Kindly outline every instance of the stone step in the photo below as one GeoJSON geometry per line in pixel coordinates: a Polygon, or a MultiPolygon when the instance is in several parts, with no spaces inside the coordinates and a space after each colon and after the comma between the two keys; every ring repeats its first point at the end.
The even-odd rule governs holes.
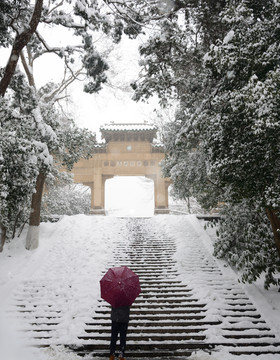
{"type": "MultiPolygon", "coordinates": [[[[130,344],[126,354],[127,358],[131,358],[138,355],[139,356],[138,352],[150,352],[149,357],[153,357],[154,354],[156,354],[155,350],[159,353],[160,350],[163,357],[164,356],[162,351],[166,351],[171,354],[173,352],[172,356],[176,356],[176,352],[177,353],[181,352],[181,357],[184,351],[193,352],[199,350],[203,350],[207,349],[212,351],[219,347],[223,346],[228,348],[230,353],[238,355],[247,354],[254,354],[254,350],[252,347],[252,343],[245,342],[239,343],[234,342],[230,343],[208,343],[197,341],[182,342],[182,341],[159,342],[147,344],[142,344],[139,340],[139,343],[135,342],[130,344]]],[[[93,356],[98,353],[102,356],[100,350],[105,351],[108,357],[108,345],[99,343],[100,344],[86,344],[82,346],[75,346],[75,351],[79,352],[89,352],[93,356]]],[[[260,347],[268,347],[271,345],[266,342],[260,342],[256,348],[255,353],[261,354],[263,353],[267,353],[280,354],[280,343],[274,343],[275,349],[265,349],[261,350],[260,347]]]]}
{"type": "MultiPolygon", "coordinates": [[[[135,360],[149,359],[151,358],[155,360],[175,360],[186,359],[186,357],[190,357],[193,351],[194,350],[183,350],[177,349],[176,352],[173,351],[153,349],[153,351],[147,350],[141,350],[132,352],[127,350],[126,355],[127,358],[132,358],[135,360]]],[[[96,351],[91,351],[79,349],[76,354],[82,357],[89,354],[93,359],[108,358],[108,352],[101,351],[95,350],[96,351]]]]}
{"type": "MultiPolygon", "coordinates": [[[[199,303],[192,301],[189,302],[189,303],[185,300],[184,302],[176,304],[169,304],[159,303],[155,304],[139,303],[134,303],[131,308],[131,311],[138,309],[140,309],[144,312],[148,309],[169,309],[169,312],[174,310],[172,309],[178,309],[193,308],[193,307],[198,308],[203,308],[207,305],[205,304],[199,303]]],[[[111,307],[106,305],[107,306],[103,306],[99,308],[104,310],[102,311],[111,311],[111,307]]]]}
{"type": "Polygon", "coordinates": [[[244,328],[239,327],[223,328],[221,328],[225,331],[235,332],[236,331],[241,332],[254,330],[263,331],[268,332],[266,331],[271,331],[269,327],[259,326],[255,327],[251,326],[252,327],[242,327],[244,328]]]}
{"type": "MultiPolygon", "coordinates": [[[[153,299],[151,304],[146,300],[141,299],[137,298],[133,304],[132,306],[134,307],[137,306],[146,306],[147,304],[159,306],[164,306],[168,304],[172,306],[172,305],[177,304],[186,304],[198,302],[198,300],[194,298],[191,298],[191,293],[190,296],[186,297],[172,298],[163,298],[159,299],[156,297],[153,299]]],[[[105,304],[101,306],[107,305],[107,304],[104,300],[99,300],[98,302],[103,304],[105,304]]]]}
{"type": "Polygon", "coordinates": [[[275,338],[275,335],[273,334],[235,334],[233,335],[222,335],[224,338],[229,339],[252,339],[269,338],[275,338]]]}
{"type": "MultiPolygon", "coordinates": [[[[261,349],[256,348],[256,349],[253,348],[249,350],[244,349],[237,351],[239,350],[230,350],[229,352],[230,354],[238,356],[243,355],[249,356],[252,355],[260,356],[261,355],[276,355],[280,354],[280,352],[279,350],[270,348],[268,349],[265,348],[261,349]]],[[[269,346],[268,344],[267,346],[269,346]]]]}
{"type": "MultiPolygon", "coordinates": [[[[137,321],[143,321],[141,320],[148,321],[146,320],[155,321],[161,321],[170,320],[179,321],[178,318],[178,314],[172,314],[168,316],[159,315],[161,316],[159,317],[156,313],[155,315],[151,314],[149,315],[141,314],[137,316],[137,321]]],[[[195,312],[190,312],[188,316],[187,314],[186,316],[187,312],[184,314],[180,314],[180,318],[179,316],[180,321],[183,320],[199,320],[204,319],[206,315],[199,315],[195,312]]],[[[109,316],[93,316],[92,318],[94,321],[107,320],[109,316]]]]}
{"type": "MultiPolygon", "coordinates": [[[[128,358],[133,357],[136,355],[134,352],[143,351],[150,351],[151,355],[156,350],[167,350],[168,352],[172,351],[183,350],[187,350],[191,351],[211,348],[211,344],[206,343],[198,341],[192,341],[185,343],[181,341],[177,342],[176,340],[174,341],[157,342],[153,343],[151,342],[142,344],[140,340],[139,343],[134,342],[128,345],[128,347],[126,355],[128,358]]],[[[94,344],[88,343],[90,344],[85,344],[81,346],[75,346],[75,351],[79,352],[87,350],[89,352],[93,352],[97,350],[101,350],[106,351],[108,357],[108,343],[103,343],[105,344],[99,343],[94,344]]]]}
{"type": "Polygon", "coordinates": [[[176,295],[180,294],[182,295],[187,294],[192,290],[190,290],[183,288],[179,288],[175,289],[162,286],[163,287],[158,287],[157,289],[153,290],[153,288],[141,288],[141,294],[149,294],[152,296],[154,296],[154,294],[159,295],[173,293],[176,291],[176,295]]]}
{"type": "MultiPolygon", "coordinates": [[[[178,349],[169,351],[164,349],[162,350],[153,349],[151,352],[151,350],[143,351],[145,350],[133,351],[134,352],[126,351],[127,358],[131,358],[134,360],[150,359],[157,360],[184,360],[189,357],[195,352],[199,351],[194,349],[178,349]]],[[[233,350],[229,351],[229,354],[238,356],[243,355],[248,355],[246,356],[255,355],[260,355],[264,354],[271,355],[279,354],[280,353],[271,349],[260,351],[252,349],[247,352],[245,348],[241,350],[233,350]]],[[[77,354],[82,357],[89,354],[91,355],[92,359],[108,358],[108,352],[101,351],[95,350],[94,352],[90,352],[87,350],[81,351],[77,351],[77,354]]],[[[204,352],[206,354],[205,356],[213,354],[217,351],[215,347],[219,348],[219,344],[215,344],[213,345],[209,344],[208,347],[205,347],[199,350],[204,352]]]]}
{"type": "MultiPolygon", "coordinates": [[[[144,275],[139,277],[140,287],[142,284],[151,285],[155,284],[162,285],[160,284],[164,285],[164,283],[166,280],[166,276],[159,274],[160,275],[154,274],[146,276],[144,275]]],[[[177,274],[172,275],[174,276],[168,278],[168,280],[172,281],[173,280],[175,281],[179,278],[176,276],[180,276],[177,274]]]]}
{"type": "MultiPolygon", "coordinates": [[[[140,260],[133,260],[133,264],[135,265],[137,264],[144,267],[147,265],[151,265],[156,266],[154,265],[165,267],[165,266],[169,267],[171,265],[175,265],[176,263],[176,261],[174,260],[165,260],[167,259],[158,260],[154,261],[153,259],[149,260],[149,259],[142,260],[138,259],[140,260]]],[[[111,265],[114,266],[114,264],[111,265]]]]}
{"type": "MultiPolygon", "coordinates": [[[[131,319],[136,318],[140,315],[143,316],[148,315],[168,315],[172,314],[172,316],[177,314],[181,316],[181,315],[193,313],[193,314],[202,313],[206,312],[207,310],[202,308],[198,308],[192,307],[189,309],[185,307],[186,308],[180,309],[171,309],[173,310],[167,309],[152,309],[154,310],[146,309],[139,309],[139,310],[132,308],[130,312],[131,316],[131,319]]],[[[96,310],[95,314],[99,314],[108,316],[110,315],[110,311],[106,310],[96,310]]]]}
{"type": "MultiPolygon", "coordinates": [[[[144,266],[145,268],[145,265],[156,266],[154,265],[161,267],[167,266],[176,265],[176,260],[172,259],[166,259],[166,257],[164,255],[162,258],[161,256],[159,260],[152,258],[150,259],[146,256],[142,256],[137,259],[133,259],[130,264],[132,267],[133,265],[144,266]]],[[[116,259],[124,262],[128,262],[128,258],[123,258],[124,255],[123,255],[116,259]]],[[[115,266],[115,264],[113,263],[108,263],[107,267],[115,266]]]]}
{"type": "MultiPolygon", "coordinates": [[[[178,328],[187,327],[187,328],[195,326],[203,326],[201,327],[208,326],[218,326],[222,324],[222,322],[220,321],[207,321],[203,319],[192,319],[188,321],[186,321],[180,320],[180,321],[176,323],[170,319],[171,320],[160,321],[162,322],[154,321],[149,321],[141,322],[137,320],[131,320],[129,323],[129,329],[134,328],[141,327],[145,326],[145,328],[151,328],[149,327],[158,328],[163,328],[161,329],[168,328],[178,328]]],[[[85,324],[87,328],[92,327],[97,327],[95,326],[103,327],[101,326],[107,327],[111,325],[111,321],[108,319],[102,323],[93,322],[89,322],[85,323],[85,324]]]]}
{"type": "Polygon", "coordinates": [[[149,271],[141,269],[141,270],[133,268],[130,266],[129,266],[132,271],[136,272],[139,277],[144,276],[150,276],[154,274],[154,273],[158,274],[162,274],[164,273],[165,276],[169,277],[170,274],[177,274],[177,270],[176,270],[172,267],[169,268],[171,269],[166,269],[165,267],[164,272],[163,269],[156,268],[155,266],[151,272],[149,269],[149,271]]]}
{"type": "Polygon", "coordinates": [[[184,297],[189,297],[193,296],[191,292],[190,293],[184,292],[186,293],[168,293],[164,294],[162,293],[159,295],[155,293],[156,294],[151,294],[147,293],[147,294],[140,293],[139,298],[138,296],[139,301],[141,299],[149,299],[149,297],[151,301],[154,301],[156,299],[161,301],[162,300],[166,298],[174,299],[176,298],[180,298],[182,301],[186,298],[184,297]]]}
{"type": "MultiPolygon", "coordinates": [[[[186,328],[179,329],[175,328],[164,331],[161,329],[151,329],[147,330],[143,329],[130,329],[127,339],[128,343],[137,341],[141,341],[141,343],[154,341],[152,342],[173,341],[185,341],[194,340],[198,341],[205,340],[205,336],[203,333],[208,330],[205,328],[194,328],[184,329],[186,328]],[[200,336],[199,333],[202,333],[200,336]]],[[[79,340],[86,340],[88,345],[90,341],[104,341],[107,346],[110,341],[110,328],[105,329],[91,329],[93,330],[86,329],[85,331],[88,335],[79,336],[79,340]]],[[[244,347],[244,339],[258,340],[254,345],[258,344],[261,339],[264,345],[266,342],[270,345],[274,344],[270,342],[268,343],[268,338],[275,339],[275,335],[263,333],[261,334],[255,333],[257,334],[238,334],[230,336],[222,335],[226,339],[241,340],[244,347]]],[[[51,339],[52,335],[50,330],[45,330],[42,329],[38,330],[24,330],[31,334],[32,338],[37,340],[44,339],[51,339]]],[[[279,346],[279,342],[275,341],[275,346],[279,346]]],[[[235,344],[241,343],[239,342],[235,344]]]]}
{"type": "Polygon", "coordinates": [[[125,251],[125,253],[133,253],[137,251],[138,249],[141,253],[142,251],[143,250],[147,249],[150,251],[159,250],[160,254],[162,250],[167,250],[172,249],[176,251],[176,247],[173,242],[169,241],[163,242],[161,242],[155,239],[153,239],[149,237],[149,242],[145,242],[141,241],[137,243],[138,242],[134,242],[133,245],[132,250],[122,246],[120,246],[115,250],[125,251]]]}
{"type": "MultiPolygon", "coordinates": [[[[203,327],[199,326],[195,327],[179,327],[181,326],[165,327],[159,326],[155,328],[147,327],[142,327],[138,326],[134,327],[129,326],[129,332],[135,334],[140,334],[144,333],[153,334],[160,334],[162,333],[166,334],[170,334],[177,333],[175,334],[187,333],[185,334],[192,333],[198,333],[203,332],[207,330],[207,327],[203,327]]],[[[110,327],[106,327],[108,328],[99,329],[91,328],[85,328],[85,332],[88,333],[94,333],[111,334],[111,331],[110,327]]]]}
{"type": "MultiPolygon", "coordinates": [[[[139,269],[137,271],[140,269],[148,271],[152,271],[156,269],[164,269],[166,268],[166,264],[161,265],[159,264],[146,264],[145,266],[137,264],[132,264],[132,262],[129,266],[131,270],[135,269],[139,269]]],[[[174,268],[174,264],[171,264],[170,267],[174,268]]]]}
{"type": "MultiPolygon", "coordinates": [[[[143,284],[147,286],[153,285],[160,286],[167,286],[171,284],[173,284],[175,285],[176,283],[179,284],[182,282],[175,279],[178,279],[175,277],[171,279],[166,279],[164,276],[163,279],[159,279],[155,278],[155,279],[147,277],[146,277],[142,279],[144,281],[143,284]]],[[[140,283],[142,286],[142,282],[140,283]]]]}
{"type": "Polygon", "coordinates": [[[150,290],[156,291],[161,289],[163,288],[170,289],[174,291],[175,291],[178,289],[186,289],[186,285],[183,284],[179,282],[175,283],[174,282],[171,282],[167,283],[157,284],[159,283],[152,284],[154,283],[146,284],[148,283],[141,284],[141,290],[144,291],[145,289],[150,290]]]}
{"type": "MultiPolygon", "coordinates": [[[[130,347],[130,343],[133,342],[137,341],[141,341],[141,343],[150,342],[160,342],[158,343],[165,341],[171,342],[172,341],[187,341],[192,340],[201,341],[205,340],[206,336],[204,335],[190,334],[186,334],[182,335],[176,334],[174,335],[169,333],[167,334],[149,334],[141,333],[141,336],[133,336],[134,333],[131,333],[127,335],[127,343],[130,347]]],[[[94,334],[96,335],[91,335],[79,336],[78,339],[89,341],[89,340],[100,341],[105,341],[107,345],[110,340],[110,335],[98,335],[94,334]]]]}
{"type": "Polygon", "coordinates": [[[248,321],[252,324],[265,324],[267,323],[263,320],[255,320],[251,318],[244,317],[243,319],[241,316],[239,320],[232,320],[234,319],[228,320],[227,318],[227,322],[230,324],[236,325],[243,321],[248,321]]]}
{"type": "Polygon", "coordinates": [[[158,246],[144,247],[136,246],[134,245],[132,250],[128,250],[128,249],[124,252],[124,250],[119,250],[119,249],[114,253],[124,255],[127,257],[141,256],[145,255],[146,257],[153,256],[163,257],[166,256],[173,256],[176,252],[176,248],[170,245],[170,246],[165,245],[164,247],[162,246],[158,246]]]}

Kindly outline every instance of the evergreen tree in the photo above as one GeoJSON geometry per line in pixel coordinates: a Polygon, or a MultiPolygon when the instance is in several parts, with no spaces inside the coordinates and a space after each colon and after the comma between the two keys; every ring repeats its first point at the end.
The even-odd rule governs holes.
{"type": "MultiPolygon", "coordinates": [[[[165,175],[173,178],[175,192],[182,198],[194,194],[208,210],[219,199],[227,202],[231,208],[250,203],[249,209],[263,209],[263,214],[267,213],[272,230],[264,237],[262,229],[267,223],[262,215],[254,225],[265,252],[272,248],[280,257],[279,183],[279,93],[279,2],[258,0],[241,0],[225,2],[176,1],[176,10],[169,18],[157,22],[158,30],[140,49],[143,64],[141,77],[134,85],[136,100],[144,99],[156,92],[164,106],[173,103],[178,104],[174,120],[165,126],[164,137],[167,155],[164,167],[165,175]],[[268,239],[273,232],[275,241],[274,247],[268,239]]],[[[247,268],[244,279],[251,280],[262,271],[267,271],[266,287],[275,280],[271,274],[279,268],[279,258],[274,256],[274,265],[260,266],[254,273],[254,267],[247,268]]],[[[253,237],[246,236],[246,241],[255,265],[259,260],[256,248],[252,246],[253,237]]],[[[230,221],[222,226],[223,234],[230,237],[230,221]]],[[[248,217],[247,221],[248,227],[252,221],[248,217]]],[[[240,227],[240,237],[244,235],[240,227]]],[[[268,251],[264,257],[270,256],[268,251]]],[[[225,235],[221,241],[225,241],[225,235]]]]}
{"type": "Polygon", "coordinates": [[[0,98],[0,141],[1,145],[0,152],[0,211],[1,235],[1,242],[0,251],[2,251],[6,237],[13,237],[15,228],[27,219],[25,217],[30,208],[30,194],[34,191],[35,185],[35,180],[38,174],[37,161],[37,151],[36,146],[32,139],[21,136],[25,131],[25,126],[32,123],[31,117],[27,115],[22,116],[17,109],[12,108],[6,100],[0,98]]]}
{"type": "Polygon", "coordinates": [[[279,122],[280,80],[279,54],[280,42],[279,34],[280,4],[273,1],[267,1],[260,9],[260,2],[241,1],[237,7],[231,5],[222,16],[229,29],[223,40],[212,46],[205,58],[205,63],[209,71],[208,80],[213,86],[210,94],[205,103],[204,117],[207,118],[205,129],[206,142],[204,147],[208,155],[211,172],[215,173],[221,187],[229,188],[231,201],[238,202],[246,199],[260,203],[269,218],[274,234],[276,248],[280,258],[280,219],[279,215],[280,203],[279,193],[280,189],[280,162],[279,158],[280,150],[280,126],[279,122]]]}
{"type": "Polygon", "coordinates": [[[240,278],[242,282],[254,282],[263,274],[265,274],[264,287],[267,289],[271,285],[279,285],[279,270],[280,264],[278,255],[275,249],[275,244],[273,238],[273,234],[270,223],[263,210],[261,205],[257,202],[248,200],[242,200],[241,202],[233,204],[229,203],[223,207],[223,221],[219,223],[218,232],[218,238],[214,245],[214,255],[220,258],[224,258],[236,271],[240,273],[240,278]]]}
{"type": "MultiPolygon", "coordinates": [[[[14,237],[15,229],[26,222],[31,204],[31,198],[38,187],[36,183],[40,174],[58,176],[57,166],[63,166],[69,170],[82,157],[87,157],[92,154],[95,141],[95,136],[85,129],[77,128],[74,123],[64,119],[54,107],[53,103],[41,101],[33,88],[28,86],[22,74],[18,73],[14,75],[11,85],[10,96],[0,99],[1,128],[0,187],[0,199],[2,238],[2,248],[7,234],[8,238],[14,237]]],[[[27,247],[33,248],[35,243],[28,243],[27,247]]]]}
{"type": "Polygon", "coordinates": [[[135,100],[145,99],[157,93],[162,105],[167,107],[177,105],[177,109],[173,120],[164,127],[163,136],[166,153],[166,160],[164,164],[164,176],[171,176],[174,186],[174,192],[182,199],[189,196],[195,196],[201,200],[201,205],[208,209],[216,205],[217,201],[223,191],[216,184],[215,174],[210,173],[204,148],[205,137],[202,128],[204,120],[201,111],[203,102],[209,92],[209,86],[205,86],[206,69],[204,67],[204,55],[209,48],[209,44],[214,42],[226,30],[219,15],[225,6],[225,2],[201,1],[181,1],[176,3],[176,11],[158,22],[156,28],[147,42],[140,47],[142,69],[141,76],[133,85],[135,92],[135,100]]]}
{"type": "MultiPolygon", "coordinates": [[[[104,54],[96,48],[97,39],[101,33],[111,38],[113,43],[119,42],[123,33],[133,38],[141,31],[140,16],[135,18],[135,13],[130,4],[124,4],[112,2],[106,3],[86,0],[76,1],[51,1],[47,5],[41,0],[31,1],[25,0],[12,2],[8,1],[1,2],[1,11],[0,24],[3,31],[0,40],[0,46],[4,47],[11,46],[11,52],[6,66],[0,72],[0,95],[7,97],[7,91],[13,91],[14,100],[17,96],[21,114],[30,114],[33,129],[33,143],[36,148],[37,164],[38,171],[35,188],[32,195],[28,234],[26,247],[30,249],[38,246],[41,201],[45,180],[52,167],[52,157],[50,153],[55,154],[61,145],[62,138],[55,120],[55,113],[51,114],[55,102],[64,96],[63,90],[76,79],[85,81],[84,90],[89,93],[98,92],[107,80],[106,72],[108,68],[104,54]],[[48,84],[43,90],[37,89],[33,73],[34,61],[47,53],[55,54],[65,62],[65,76],[60,84],[48,84]],[[59,28],[68,30],[77,41],[75,45],[67,44],[60,46],[49,44],[44,35],[46,31],[59,28]],[[16,69],[20,58],[28,80],[28,85],[21,80],[18,88],[12,88],[12,80],[18,83],[19,77],[15,79],[16,69]],[[124,10],[127,15],[128,22],[125,21],[124,10]]],[[[70,168],[74,158],[78,160],[81,147],[83,135],[75,129],[70,137],[65,134],[64,140],[72,140],[71,147],[76,143],[76,153],[68,154],[64,153],[65,164],[70,168]],[[76,130],[76,138],[72,137],[76,130]]],[[[30,133],[29,123],[26,121],[26,132],[30,133]]],[[[5,238],[6,230],[3,222],[3,238],[5,238]]],[[[56,36],[60,36],[60,31],[55,31],[56,36]]],[[[24,133],[24,121],[21,128],[24,133]]],[[[25,134],[16,134],[25,138],[25,134]]],[[[141,6],[141,0],[136,4],[141,6]]],[[[142,13],[144,8],[140,6],[142,13]]]]}

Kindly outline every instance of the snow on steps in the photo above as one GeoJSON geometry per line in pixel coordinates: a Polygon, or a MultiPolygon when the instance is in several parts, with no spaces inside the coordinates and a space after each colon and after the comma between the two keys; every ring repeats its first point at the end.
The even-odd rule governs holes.
{"type": "MultiPolygon", "coordinates": [[[[218,346],[228,346],[232,354],[261,353],[280,352],[279,344],[275,341],[275,337],[270,331],[252,304],[243,292],[233,283],[215,278],[217,274],[221,276],[220,271],[215,263],[191,265],[189,270],[193,271],[194,267],[211,275],[210,282],[216,279],[213,285],[217,292],[221,291],[228,298],[227,307],[221,311],[221,317],[228,319],[229,328],[224,328],[223,342],[211,343],[207,342],[207,328],[214,326],[221,326],[222,322],[220,319],[211,319],[211,315],[207,317],[207,306],[196,299],[191,288],[176,279],[179,274],[173,256],[176,250],[174,242],[159,234],[154,234],[145,227],[145,221],[138,219],[133,230],[133,220],[130,220],[132,239],[130,249],[125,248],[120,245],[116,252],[116,257],[120,260],[111,266],[122,265],[128,265],[140,276],[142,292],[131,309],[131,318],[127,342],[127,358],[148,357],[185,357],[197,350],[203,350],[210,352],[218,346]],[[249,323],[248,327],[235,327],[234,325],[245,321],[249,323]],[[125,253],[126,257],[121,261],[125,253]]],[[[79,337],[84,341],[83,346],[75,348],[80,354],[89,353],[94,356],[106,355],[110,338],[110,309],[102,301],[92,320],[87,326],[85,330],[87,334],[79,337]]]]}
{"type": "MultiPolygon", "coordinates": [[[[198,286],[207,287],[217,295],[223,304],[217,314],[213,314],[210,307],[195,295],[195,290],[182,281],[174,256],[176,249],[175,242],[164,234],[161,229],[155,229],[147,219],[131,219],[126,220],[130,236],[130,247],[120,243],[115,252],[115,261],[111,266],[127,265],[139,275],[142,291],[132,307],[127,340],[127,359],[144,358],[176,359],[190,356],[194,351],[203,350],[210,353],[224,347],[232,354],[266,354],[271,353],[280,354],[280,344],[239,284],[222,273],[213,258],[206,257],[202,249],[190,243],[190,251],[186,256],[189,262],[186,272],[197,272],[200,276],[198,286]],[[218,336],[212,337],[216,330],[218,336]]],[[[30,335],[34,346],[48,346],[55,343],[56,332],[65,309],[55,301],[56,294],[51,294],[51,283],[36,284],[27,282],[24,289],[16,295],[16,307],[18,314],[26,320],[28,325],[25,329],[30,335]]],[[[75,344],[64,344],[82,356],[92,358],[107,357],[110,338],[110,307],[101,299],[92,320],[86,323],[75,344]]]]}

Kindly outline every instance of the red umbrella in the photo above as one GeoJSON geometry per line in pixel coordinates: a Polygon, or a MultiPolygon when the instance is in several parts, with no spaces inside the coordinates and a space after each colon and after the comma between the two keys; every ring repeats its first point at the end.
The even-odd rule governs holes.
{"type": "Polygon", "coordinates": [[[138,275],[125,266],[120,267],[110,268],[100,281],[101,297],[115,308],[122,306],[131,306],[134,301],[141,291],[138,275]]]}

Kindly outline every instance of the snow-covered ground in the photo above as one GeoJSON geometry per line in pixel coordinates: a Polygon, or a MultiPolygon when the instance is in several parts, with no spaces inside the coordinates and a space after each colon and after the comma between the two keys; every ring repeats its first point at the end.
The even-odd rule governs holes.
{"type": "MultiPolygon", "coordinates": [[[[125,218],[111,217],[75,215],[71,217],[65,216],[57,223],[45,223],[41,224],[40,248],[31,252],[26,251],[24,247],[24,234],[18,239],[5,247],[4,251],[0,256],[0,275],[1,309],[8,307],[11,301],[11,296],[24,284],[31,280],[35,283],[52,283],[52,287],[57,297],[57,306],[64,309],[64,315],[57,334],[60,340],[66,343],[75,342],[78,331],[83,327],[84,321],[90,318],[96,307],[96,303],[100,296],[99,289],[99,281],[103,270],[107,269],[108,263],[113,263],[113,254],[114,244],[126,237],[125,218]]],[[[70,353],[63,347],[54,347],[47,349],[33,349],[26,354],[19,339],[15,339],[15,335],[13,329],[15,324],[7,321],[2,313],[0,333],[1,349],[1,359],[10,360],[59,360],[70,360],[79,358],[76,354],[70,353]]],[[[190,225],[188,236],[194,236],[202,242],[206,250],[210,252],[212,246],[210,238],[194,215],[182,216],[173,216],[163,215],[154,217],[153,222],[154,226],[160,227],[177,241],[177,252],[176,257],[180,268],[184,268],[185,255],[189,250],[186,246],[186,231],[185,227],[186,219],[190,225]]],[[[279,294],[276,289],[272,289],[267,292],[262,289],[262,283],[255,285],[245,286],[258,309],[262,313],[274,332],[280,337],[280,313],[279,294]]],[[[193,360],[216,359],[225,359],[224,354],[220,353],[209,355],[202,353],[198,353],[189,358],[193,360]]],[[[280,359],[280,355],[267,355],[263,357],[255,357],[259,359],[280,359]]],[[[218,261],[219,265],[232,276],[236,276],[230,268],[225,269],[223,262],[218,261]]],[[[252,354],[249,359],[255,358],[252,354]]],[[[204,296],[202,289],[200,295],[204,296]]],[[[248,360],[248,355],[243,357],[248,360]]],[[[242,355],[239,359],[243,359],[242,355]]]]}
{"type": "MultiPolygon", "coordinates": [[[[24,349],[25,341],[21,334],[20,338],[15,330],[19,325],[20,320],[16,319],[7,312],[10,308],[16,295],[30,286],[34,287],[43,284],[46,288],[46,298],[54,303],[61,310],[62,318],[57,331],[58,343],[75,343],[78,334],[82,329],[85,322],[93,315],[100,297],[99,282],[103,271],[107,269],[109,264],[114,264],[113,253],[115,244],[126,239],[127,229],[125,216],[151,216],[151,223],[154,227],[162,230],[175,239],[177,246],[177,252],[175,256],[184,278],[193,283],[201,276],[197,273],[197,279],[191,277],[188,272],[186,258],[190,250],[186,237],[192,238],[198,243],[202,244],[211,259],[213,232],[206,232],[201,224],[194,215],[164,215],[152,216],[151,211],[151,202],[153,202],[153,191],[145,192],[146,199],[136,187],[133,193],[142,199],[138,205],[138,209],[131,209],[129,204],[125,211],[111,204],[107,205],[109,216],[87,216],[83,215],[65,216],[57,223],[42,223],[40,229],[40,245],[38,249],[29,252],[24,248],[25,233],[10,243],[5,245],[4,250],[0,255],[0,360],[72,360],[83,359],[76,354],[71,352],[62,346],[54,346],[44,349],[24,349]]],[[[261,279],[254,285],[242,285],[249,294],[252,301],[280,341],[280,294],[275,287],[265,292],[261,279]]],[[[191,355],[190,360],[231,360],[231,355],[216,352],[211,355],[201,352],[191,355]]],[[[261,356],[239,356],[238,359],[279,360],[280,354],[261,356]]],[[[236,279],[237,275],[221,261],[213,259],[224,272],[236,279]]],[[[198,296],[205,299],[207,295],[206,290],[198,287],[196,291],[198,296]]],[[[209,306],[216,306],[210,294],[208,301],[209,306]]],[[[147,181],[146,188],[151,187],[147,181]]],[[[209,333],[209,337],[217,335],[209,333]]]]}

